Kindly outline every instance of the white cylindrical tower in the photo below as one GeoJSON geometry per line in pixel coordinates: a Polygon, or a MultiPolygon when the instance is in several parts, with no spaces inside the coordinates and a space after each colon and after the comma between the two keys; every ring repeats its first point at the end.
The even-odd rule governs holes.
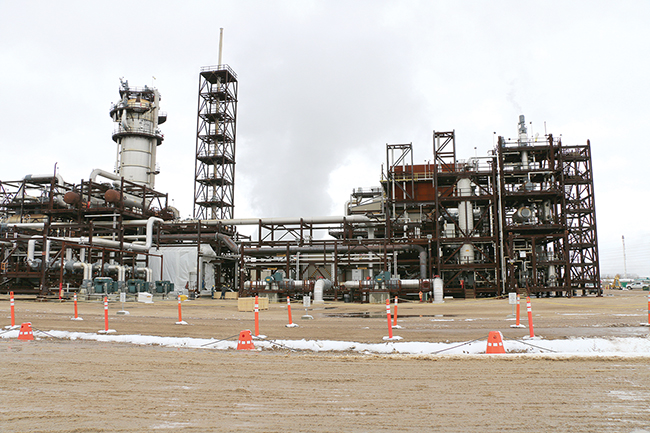
{"type": "Polygon", "coordinates": [[[117,127],[113,134],[113,139],[118,145],[118,156],[116,166],[116,174],[124,179],[153,189],[155,185],[155,176],[158,172],[156,165],[156,150],[163,140],[163,135],[157,126],[166,120],[166,115],[159,111],[160,94],[157,90],[146,86],[142,88],[130,88],[127,81],[121,81],[120,95],[121,101],[113,105],[110,111],[111,118],[117,123],[117,127]]]}
{"type": "MultiPolygon", "coordinates": [[[[528,139],[527,128],[525,122],[525,116],[520,114],[519,118],[518,131],[519,131],[518,144],[521,146],[528,146],[528,139]]],[[[522,168],[528,168],[528,150],[521,150],[521,164],[522,168]]]]}
{"type": "MultiPolygon", "coordinates": [[[[471,201],[463,201],[459,203],[458,212],[458,221],[460,229],[464,236],[468,236],[474,229],[473,212],[473,206],[471,201]]],[[[470,244],[463,244],[460,251],[460,264],[473,263],[474,261],[474,247],[470,244]]],[[[460,178],[457,185],[459,195],[462,197],[472,196],[471,180],[468,178],[460,178]]]]}

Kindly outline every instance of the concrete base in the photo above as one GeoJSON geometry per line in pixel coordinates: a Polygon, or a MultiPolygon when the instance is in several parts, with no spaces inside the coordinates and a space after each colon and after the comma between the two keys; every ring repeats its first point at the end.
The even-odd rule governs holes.
{"type": "Polygon", "coordinates": [[[380,304],[385,303],[388,298],[389,300],[389,292],[370,292],[369,295],[369,303],[380,304]]]}

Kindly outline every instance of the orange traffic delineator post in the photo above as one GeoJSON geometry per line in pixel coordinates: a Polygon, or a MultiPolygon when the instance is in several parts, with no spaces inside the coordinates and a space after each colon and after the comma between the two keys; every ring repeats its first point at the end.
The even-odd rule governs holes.
{"type": "Polygon", "coordinates": [[[291,297],[287,296],[287,301],[288,319],[289,323],[286,325],[284,326],[289,327],[297,327],[300,326],[294,323],[293,324],[292,318],[291,307],[290,298],[291,297]]]}
{"type": "Polygon", "coordinates": [[[525,325],[522,325],[520,319],[520,296],[521,295],[517,294],[516,299],[516,324],[514,325],[510,325],[510,327],[515,328],[525,328],[525,325]]]}
{"type": "Polygon", "coordinates": [[[390,303],[390,299],[387,299],[386,302],[386,309],[388,325],[389,335],[389,339],[392,339],[393,337],[391,322],[391,316],[390,303]]]}
{"type": "Polygon", "coordinates": [[[519,327],[520,325],[520,298],[519,294],[517,294],[516,309],[516,326],[519,327]]]}
{"type": "Polygon", "coordinates": [[[641,326],[650,326],[650,292],[648,295],[648,323],[641,323],[641,326]]]}
{"type": "Polygon", "coordinates": [[[105,319],[105,330],[107,333],[109,329],[108,314],[108,301],[106,295],[104,298],[104,309],[105,315],[104,313],[105,319]]]}
{"type": "Polygon", "coordinates": [[[397,314],[398,298],[399,297],[395,296],[394,301],[394,308],[393,323],[393,327],[397,326],[397,314]]]}
{"type": "Polygon", "coordinates": [[[19,331],[18,340],[34,340],[33,331],[31,327],[31,322],[25,322],[27,323],[22,323],[19,331]]]}
{"type": "Polygon", "coordinates": [[[73,296],[74,302],[74,318],[70,319],[79,321],[83,320],[82,318],[78,316],[78,308],[77,299],[77,295],[76,292],[73,296]]]}
{"type": "Polygon", "coordinates": [[[237,350],[250,350],[255,349],[252,339],[251,331],[249,330],[244,330],[240,332],[237,348],[237,350]]]}
{"type": "Polygon", "coordinates": [[[392,328],[395,329],[399,329],[403,328],[401,326],[397,324],[397,314],[398,302],[398,298],[399,297],[395,296],[394,301],[394,309],[393,320],[393,324],[392,328]]]}
{"type": "Polygon", "coordinates": [[[104,320],[105,326],[104,330],[101,330],[97,332],[100,333],[104,334],[108,333],[113,333],[116,331],[114,330],[109,329],[108,310],[108,300],[107,296],[104,296],[104,320]]]}
{"type": "Polygon", "coordinates": [[[391,320],[391,313],[390,298],[386,299],[386,307],[387,321],[389,334],[388,337],[385,337],[382,339],[391,341],[394,340],[400,340],[403,338],[398,336],[393,336],[391,320]]]}
{"type": "Polygon", "coordinates": [[[491,331],[488,336],[487,346],[485,354],[506,354],[505,349],[503,343],[502,336],[501,332],[497,331],[491,331]]]}
{"type": "Polygon", "coordinates": [[[180,293],[178,296],[178,322],[177,322],[174,324],[181,325],[185,325],[188,323],[182,320],[182,310],[181,303],[182,301],[180,293]]]}
{"type": "Polygon", "coordinates": [[[530,297],[527,297],[527,308],[528,320],[529,324],[530,338],[534,338],[533,320],[532,315],[532,309],[531,304],[530,297]]]}
{"type": "Polygon", "coordinates": [[[259,337],[259,310],[258,297],[256,294],[255,298],[254,309],[255,333],[255,337],[259,337]]]}
{"type": "Polygon", "coordinates": [[[10,300],[11,320],[11,328],[13,328],[16,326],[15,323],[15,316],[14,297],[14,293],[12,290],[10,293],[10,300]]]}

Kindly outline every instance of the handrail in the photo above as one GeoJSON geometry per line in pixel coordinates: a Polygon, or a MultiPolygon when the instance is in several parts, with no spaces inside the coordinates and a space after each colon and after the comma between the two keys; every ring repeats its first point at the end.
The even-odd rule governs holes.
{"type": "Polygon", "coordinates": [[[218,65],[201,67],[200,72],[205,72],[220,71],[224,70],[229,72],[234,78],[238,78],[235,72],[231,69],[229,65],[225,64],[220,64],[222,65],[218,65]]]}

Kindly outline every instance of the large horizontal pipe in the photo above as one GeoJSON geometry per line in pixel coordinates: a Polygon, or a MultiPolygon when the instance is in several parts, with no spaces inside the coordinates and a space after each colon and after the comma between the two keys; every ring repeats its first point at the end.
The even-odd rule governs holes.
{"type": "MultiPolygon", "coordinates": [[[[299,224],[302,222],[306,224],[317,224],[352,223],[369,223],[373,221],[369,218],[361,215],[353,215],[351,216],[337,216],[333,217],[329,216],[324,217],[302,218],[265,218],[257,219],[253,218],[239,219],[222,219],[200,220],[170,221],[163,222],[167,225],[176,226],[184,226],[199,223],[207,225],[255,225],[259,224],[266,225],[299,224]]],[[[44,223],[1,223],[2,228],[9,227],[31,229],[44,229],[44,223]]],[[[129,226],[144,226],[149,221],[146,219],[125,221],[121,224],[129,226]]],[[[63,227],[71,225],[70,223],[58,222],[50,223],[50,227],[63,227]]],[[[106,221],[96,221],[94,225],[112,225],[114,222],[106,221]]]]}
{"type": "MultiPolygon", "coordinates": [[[[222,219],[200,220],[201,223],[208,225],[259,225],[257,224],[268,225],[309,224],[335,224],[347,222],[350,223],[367,223],[373,221],[369,218],[362,215],[353,215],[349,216],[327,216],[304,218],[254,218],[232,219],[222,219]]],[[[196,219],[189,222],[198,222],[196,219]]],[[[186,220],[184,223],[188,223],[186,220]]]]}

